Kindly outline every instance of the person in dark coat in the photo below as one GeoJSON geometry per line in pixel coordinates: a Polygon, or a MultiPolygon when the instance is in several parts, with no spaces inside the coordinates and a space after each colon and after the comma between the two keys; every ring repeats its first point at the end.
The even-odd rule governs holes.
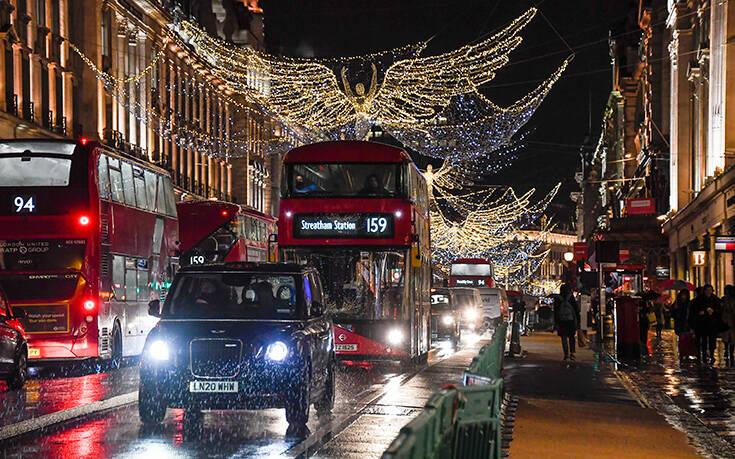
{"type": "Polygon", "coordinates": [[[575,360],[576,342],[575,344],[576,333],[579,328],[580,320],[580,308],[573,295],[571,288],[566,284],[562,284],[559,293],[554,299],[554,317],[557,333],[561,338],[564,355],[564,360],[575,360]]]}
{"type": "Polygon", "coordinates": [[[690,331],[688,319],[690,307],[690,292],[686,289],[681,289],[678,293],[671,313],[674,320],[674,330],[677,336],[690,331]]]}
{"type": "Polygon", "coordinates": [[[689,323],[695,333],[701,362],[713,364],[715,359],[716,345],[716,340],[721,327],[720,324],[720,317],[721,311],[719,299],[715,296],[713,286],[708,284],[703,287],[702,294],[698,296],[692,301],[690,306],[689,323]]]}

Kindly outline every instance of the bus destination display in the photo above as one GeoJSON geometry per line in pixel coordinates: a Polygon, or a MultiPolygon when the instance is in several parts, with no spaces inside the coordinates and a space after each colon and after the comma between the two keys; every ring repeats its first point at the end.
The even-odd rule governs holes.
{"type": "Polygon", "coordinates": [[[294,236],[302,238],[318,238],[327,237],[350,238],[392,238],[394,233],[394,223],[392,214],[336,215],[327,215],[318,214],[314,215],[294,215],[294,236]]]}

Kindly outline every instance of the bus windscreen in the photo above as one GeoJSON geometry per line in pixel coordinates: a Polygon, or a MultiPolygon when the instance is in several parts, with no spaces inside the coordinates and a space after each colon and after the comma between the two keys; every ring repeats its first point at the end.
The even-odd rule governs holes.
{"type": "Polygon", "coordinates": [[[401,188],[401,164],[390,163],[382,164],[344,163],[345,164],[329,163],[325,164],[296,164],[288,166],[288,178],[287,189],[290,197],[398,197],[403,195],[401,188]]]}
{"type": "Polygon", "coordinates": [[[488,277],[492,276],[492,270],[490,264],[471,264],[459,263],[457,264],[451,264],[451,270],[450,275],[455,276],[477,276],[488,277]]]}

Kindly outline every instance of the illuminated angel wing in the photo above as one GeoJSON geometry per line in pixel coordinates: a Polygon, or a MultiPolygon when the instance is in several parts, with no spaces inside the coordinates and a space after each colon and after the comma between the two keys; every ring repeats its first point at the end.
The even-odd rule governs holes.
{"type": "Polygon", "coordinates": [[[464,46],[454,51],[435,56],[401,60],[389,67],[373,103],[371,116],[384,125],[412,124],[431,117],[448,105],[453,97],[473,91],[478,87],[492,80],[495,76],[495,72],[509,61],[509,53],[521,44],[522,38],[517,35],[535,16],[537,9],[531,8],[498,33],[476,44],[464,46]]]}
{"type": "Polygon", "coordinates": [[[212,73],[239,93],[268,109],[282,120],[320,131],[328,131],[337,129],[354,122],[356,115],[353,104],[340,88],[333,70],[322,64],[308,60],[284,59],[257,52],[250,48],[235,47],[208,34],[196,24],[189,21],[183,21],[180,25],[179,34],[212,64],[212,73]]]}

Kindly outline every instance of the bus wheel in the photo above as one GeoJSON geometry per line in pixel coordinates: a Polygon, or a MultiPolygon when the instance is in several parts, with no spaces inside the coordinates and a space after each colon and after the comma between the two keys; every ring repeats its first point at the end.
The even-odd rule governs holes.
{"type": "Polygon", "coordinates": [[[121,365],[123,352],[122,345],[122,333],[118,322],[116,322],[113,328],[111,339],[111,355],[109,365],[112,369],[119,369],[121,365]]]}

